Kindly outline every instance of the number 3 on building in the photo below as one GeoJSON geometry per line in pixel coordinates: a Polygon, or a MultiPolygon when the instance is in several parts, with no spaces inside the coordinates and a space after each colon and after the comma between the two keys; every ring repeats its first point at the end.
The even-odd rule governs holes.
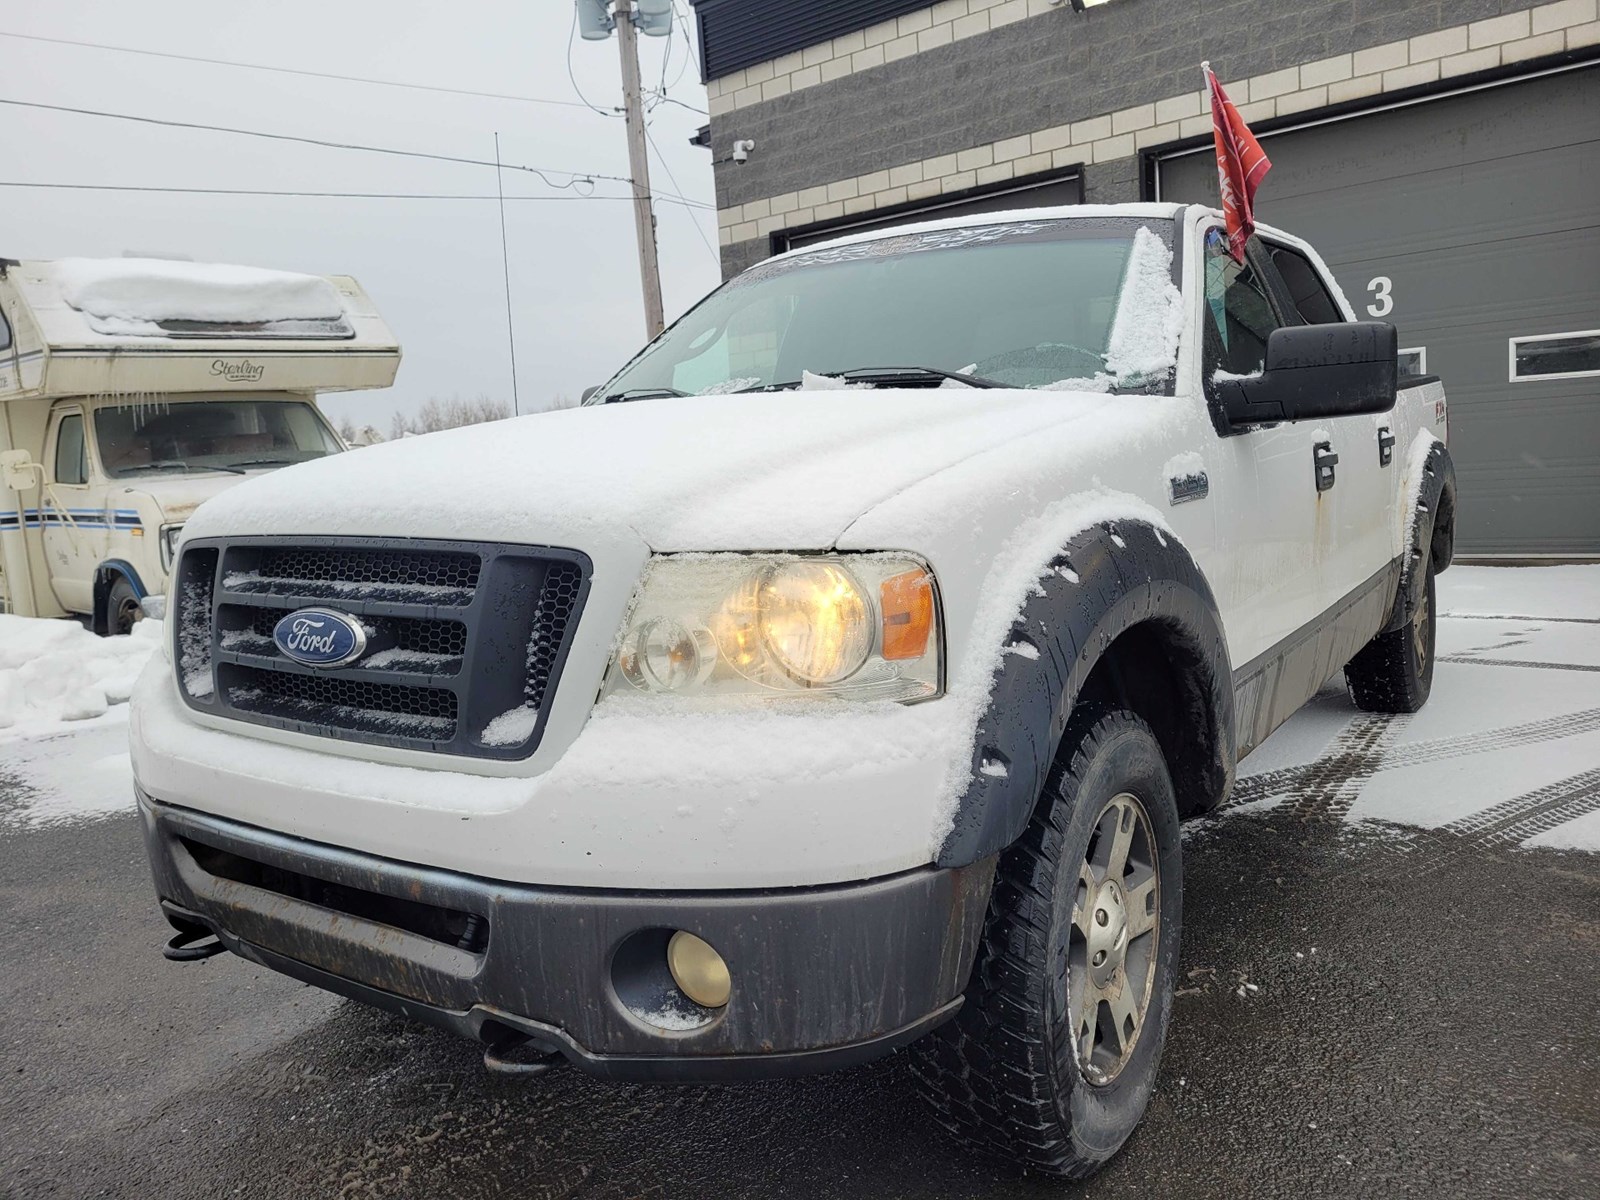
{"type": "Polygon", "coordinates": [[[1376,318],[1387,316],[1392,310],[1394,306],[1391,293],[1392,285],[1391,278],[1379,275],[1368,282],[1367,289],[1374,297],[1373,303],[1369,304],[1366,310],[1369,315],[1376,318]]]}

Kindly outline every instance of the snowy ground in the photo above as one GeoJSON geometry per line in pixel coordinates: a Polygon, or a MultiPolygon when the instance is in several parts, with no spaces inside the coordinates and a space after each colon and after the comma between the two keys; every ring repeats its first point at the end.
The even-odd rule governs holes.
{"type": "MultiPolygon", "coordinates": [[[[1432,697],[1424,711],[1409,717],[1373,717],[1356,712],[1337,679],[1244,763],[1228,812],[1285,807],[1306,818],[1338,818],[1392,831],[1401,842],[1416,836],[1462,838],[1485,844],[1569,847],[1600,851],[1600,566],[1530,568],[1455,567],[1439,579],[1438,659],[1432,697]]],[[[98,639],[71,621],[32,621],[0,615],[0,778],[12,784],[10,802],[0,808],[0,826],[79,821],[129,810],[132,791],[126,748],[126,698],[134,676],[156,644],[160,626],[146,621],[129,638],[98,639]]]]}
{"type": "Polygon", "coordinates": [[[1437,658],[1431,698],[1421,713],[1381,718],[1358,713],[1337,679],[1243,763],[1229,811],[1287,807],[1304,818],[1329,817],[1420,828],[1434,834],[1501,846],[1533,845],[1600,850],[1600,566],[1499,568],[1456,566],[1438,578],[1437,658]]]}

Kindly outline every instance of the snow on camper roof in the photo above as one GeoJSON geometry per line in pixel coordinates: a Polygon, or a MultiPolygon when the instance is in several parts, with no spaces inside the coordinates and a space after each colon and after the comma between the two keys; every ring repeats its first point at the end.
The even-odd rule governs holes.
{"type": "Polygon", "coordinates": [[[284,338],[349,338],[355,336],[338,291],[327,279],[317,276],[226,264],[185,262],[140,258],[106,259],[69,258],[54,263],[53,272],[63,300],[80,313],[94,332],[112,336],[284,338]]]}

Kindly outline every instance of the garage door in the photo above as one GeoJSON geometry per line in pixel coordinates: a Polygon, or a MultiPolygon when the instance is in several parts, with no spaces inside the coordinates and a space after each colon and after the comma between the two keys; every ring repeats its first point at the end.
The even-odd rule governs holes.
{"type": "MultiPolygon", "coordinates": [[[[1600,555],[1600,68],[1587,67],[1262,137],[1273,166],[1257,197],[1259,218],[1307,238],[1325,255],[1358,314],[1394,321],[1415,363],[1442,377],[1450,402],[1450,437],[1459,484],[1458,551],[1486,555],[1600,555]]],[[[1159,195],[1163,199],[1217,203],[1215,160],[1208,150],[1158,162],[1159,195]]]]}

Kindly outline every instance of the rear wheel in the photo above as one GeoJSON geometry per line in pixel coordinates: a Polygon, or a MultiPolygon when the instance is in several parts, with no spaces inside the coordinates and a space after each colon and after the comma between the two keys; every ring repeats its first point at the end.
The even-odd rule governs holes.
{"type": "Polygon", "coordinates": [[[1163,756],[1147,724],[1128,712],[1074,718],[1040,810],[1022,839],[1001,856],[983,944],[958,1017],[917,1045],[916,1070],[923,1089],[944,1124],[966,1142],[1051,1175],[1083,1179],[1113,1156],[1139,1123],[1153,1090],[1170,1011],[1181,924],[1181,867],[1176,802],[1163,756]]]}
{"type": "Polygon", "coordinates": [[[1345,667],[1345,675],[1350,695],[1357,706],[1365,711],[1383,713],[1411,713],[1420,710],[1430,695],[1434,667],[1436,630],[1435,573],[1429,560],[1420,599],[1410,620],[1398,629],[1376,635],[1345,667]]]}
{"type": "Polygon", "coordinates": [[[112,585],[107,595],[105,621],[105,629],[108,636],[126,635],[131,632],[133,625],[143,619],[144,613],[139,597],[126,578],[119,575],[112,585]]]}

